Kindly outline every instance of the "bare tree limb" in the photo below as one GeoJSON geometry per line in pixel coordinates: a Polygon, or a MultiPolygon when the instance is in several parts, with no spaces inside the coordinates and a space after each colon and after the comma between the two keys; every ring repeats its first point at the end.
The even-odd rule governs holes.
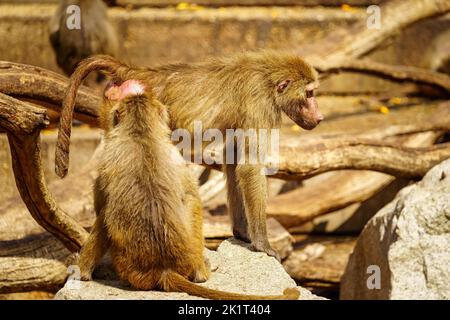
{"type": "Polygon", "coordinates": [[[415,179],[422,177],[427,171],[437,164],[450,157],[450,143],[446,143],[424,148],[407,148],[397,144],[388,143],[359,139],[354,139],[336,144],[306,148],[299,147],[295,148],[281,148],[280,152],[281,156],[279,169],[276,175],[278,177],[290,177],[289,179],[307,178],[323,172],[346,169],[369,170],[387,173],[394,176],[415,179]]]}
{"type": "Polygon", "coordinates": [[[17,186],[20,194],[34,219],[43,227],[63,242],[69,250],[74,251],[78,250],[87,238],[88,234],[81,225],[59,208],[47,188],[42,167],[40,148],[40,129],[44,127],[49,123],[45,112],[41,113],[27,103],[0,94],[0,112],[3,112],[0,116],[0,125],[7,133],[11,151],[13,168],[17,186]],[[12,109],[14,113],[10,113],[12,109]]]}
{"type": "Polygon", "coordinates": [[[366,19],[356,22],[352,26],[335,30],[322,40],[308,46],[302,46],[298,51],[303,55],[305,54],[311,63],[319,65],[338,64],[345,61],[364,56],[378,46],[384,41],[395,34],[400,30],[414,23],[424,19],[445,14],[450,10],[450,2],[446,0],[411,0],[409,1],[399,0],[384,2],[380,7],[381,29],[368,28],[366,19]]]}
{"type": "Polygon", "coordinates": [[[418,83],[431,85],[445,90],[450,95],[450,76],[444,74],[421,68],[406,66],[395,66],[367,60],[356,60],[354,61],[347,61],[334,64],[329,63],[325,66],[316,65],[315,67],[321,72],[320,77],[323,79],[334,73],[338,73],[344,71],[348,71],[379,76],[388,79],[398,81],[410,81],[418,83]]]}
{"type": "MultiPolygon", "coordinates": [[[[5,61],[0,61],[0,92],[23,99],[24,98],[44,102],[48,106],[56,111],[60,111],[62,103],[69,80],[65,77],[45,69],[33,66],[5,61]]],[[[98,113],[97,109],[100,104],[100,97],[92,90],[84,86],[79,88],[75,108],[75,118],[88,124],[97,125],[97,121],[98,113]]]]}
{"type": "Polygon", "coordinates": [[[199,192],[202,203],[206,203],[208,201],[212,199],[223,190],[224,190],[226,185],[226,181],[225,177],[222,173],[218,173],[218,174],[209,179],[207,182],[199,187],[199,192]]]}
{"type": "Polygon", "coordinates": [[[38,290],[49,291],[54,291],[60,288],[64,283],[67,276],[67,267],[62,263],[55,260],[18,257],[0,257],[0,262],[2,275],[0,278],[0,293],[22,292],[38,290]]]}
{"type": "MultiPolygon", "coordinates": [[[[275,217],[284,227],[291,228],[300,225],[328,212],[342,208],[354,203],[364,201],[368,199],[392,182],[396,179],[389,175],[377,172],[369,171],[353,171],[338,171],[328,172],[317,176],[307,181],[309,183],[304,186],[286,193],[277,196],[269,200],[266,211],[268,216],[275,217]]],[[[439,133],[429,132],[408,136],[403,143],[405,146],[412,147],[427,146],[432,145],[440,135],[439,133]]]]}
{"type": "MultiPolygon", "coordinates": [[[[329,171],[348,169],[377,171],[399,177],[414,179],[420,178],[430,169],[437,164],[450,157],[450,142],[425,148],[407,148],[395,143],[387,143],[364,139],[331,139],[320,143],[291,147],[285,146],[280,147],[279,163],[267,166],[275,172],[271,177],[287,180],[301,180],[329,171]]],[[[213,155],[220,154],[212,149],[210,154],[204,153],[212,159],[213,155]]],[[[212,168],[221,170],[221,166],[213,163],[212,168]]]]}
{"type": "Polygon", "coordinates": [[[24,102],[21,102],[0,92],[0,126],[2,129],[14,134],[31,134],[49,125],[49,121],[45,109],[38,108],[24,102]]]}

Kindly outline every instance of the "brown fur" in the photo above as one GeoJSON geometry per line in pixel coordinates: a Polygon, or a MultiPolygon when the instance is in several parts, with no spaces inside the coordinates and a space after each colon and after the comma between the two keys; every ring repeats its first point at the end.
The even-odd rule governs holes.
{"type": "Polygon", "coordinates": [[[128,97],[118,102],[104,100],[109,112],[102,113],[102,123],[105,127],[104,149],[99,163],[98,174],[94,189],[97,218],[90,236],[80,254],[79,263],[82,279],[89,280],[96,264],[109,248],[114,266],[120,278],[128,282],[137,289],[149,290],[157,288],[167,291],[180,291],[210,299],[297,299],[300,293],[295,289],[286,289],[284,295],[276,296],[261,296],[234,294],[205,288],[193,283],[206,281],[209,276],[209,269],[203,256],[204,242],[202,230],[202,206],[199,198],[197,185],[176,148],[171,143],[169,138],[170,132],[166,108],[155,98],[149,89],[145,94],[128,97]]]}
{"type": "Polygon", "coordinates": [[[108,19],[107,14],[106,5],[100,0],[61,0],[57,9],[50,22],[50,41],[55,52],[57,63],[67,75],[71,75],[79,62],[92,55],[99,54],[106,54],[116,56],[118,51],[118,42],[116,33],[108,19]],[[80,7],[81,19],[81,29],[77,29],[69,30],[65,24],[69,16],[66,11],[69,5],[76,5],[80,7]]]}
{"type": "MultiPolygon", "coordinates": [[[[102,69],[122,76],[132,74],[134,78],[144,81],[154,88],[158,99],[169,108],[170,129],[183,128],[192,130],[194,120],[202,121],[203,129],[216,128],[221,130],[242,128],[267,129],[280,127],[282,111],[299,125],[306,129],[313,129],[323,118],[318,110],[313,91],[307,88],[317,88],[317,72],[299,57],[285,53],[261,51],[244,53],[225,58],[215,58],[204,62],[192,64],[175,64],[146,69],[132,69],[112,58],[104,56],[93,57],[83,62],[72,77],[66,101],[63,107],[62,119],[57,148],[56,165],[58,175],[64,176],[67,172],[71,120],[76,92],[82,78],[93,69],[102,69]]],[[[273,256],[278,256],[271,248],[267,239],[266,222],[266,177],[260,174],[260,166],[245,164],[225,165],[224,171],[227,177],[228,205],[233,224],[234,237],[250,242],[255,250],[265,252],[273,256]]]]}

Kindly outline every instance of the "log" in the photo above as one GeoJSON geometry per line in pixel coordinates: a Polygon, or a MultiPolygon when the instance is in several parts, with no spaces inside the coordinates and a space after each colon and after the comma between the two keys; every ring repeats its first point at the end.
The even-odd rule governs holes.
{"type": "Polygon", "coordinates": [[[324,236],[308,236],[306,240],[296,243],[296,247],[293,253],[283,262],[283,266],[290,276],[295,279],[297,283],[308,286],[312,282],[333,283],[338,284],[347,264],[350,255],[356,243],[356,237],[334,236],[322,237],[324,236]]]}
{"type": "MultiPolygon", "coordinates": [[[[300,225],[328,212],[342,208],[354,203],[366,200],[393,181],[395,178],[389,175],[377,172],[363,171],[339,171],[337,172],[331,172],[317,176],[310,180],[305,180],[305,186],[270,199],[269,199],[266,211],[267,215],[276,219],[287,229],[300,225]]],[[[439,133],[420,133],[409,137],[404,145],[413,146],[424,146],[432,144],[440,135],[439,133]]]]}
{"type": "Polygon", "coordinates": [[[280,148],[280,166],[275,176],[287,179],[304,179],[327,171],[347,169],[368,170],[382,172],[398,177],[413,179],[417,179],[421,177],[430,169],[437,164],[450,157],[450,143],[445,143],[429,147],[417,148],[412,148],[404,147],[398,144],[380,142],[362,139],[352,139],[347,141],[333,142],[323,145],[317,145],[313,147],[280,148]]]}
{"type": "Polygon", "coordinates": [[[18,257],[0,257],[0,261],[2,276],[0,279],[0,293],[6,293],[24,291],[34,291],[38,290],[47,291],[55,291],[64,285],[67,275],[67,269],[64,264],[55,260],[18,257]]]}
{"type": "MultiPolygon", "coordinates": [[[[60,113],[62,103],[68,83],[68,78],[48,70],[39,67],[5,61],[0,61],[0,92],[23,99],[31,99],[34,101],[43,102],[47,106],[60,113]]],[[[75,112],[74,117],[79,120],[92,125],[97,126],[99,121],[97,121],[98,113],[97,109],[101,102],[100,96],[90,89],[82,85],[78,92],[75,107],[75,112]]]]}
{"type": "Polygon", "coordinates": [[[4,240],[0,241],[0,257],[12,257],[35,258],[39,258],[59,261],[64,263],[71,252],[57,239],[48,232],[43,232],[38,234],[33,234],[19,239],[9,240],[4,240]]]}
{"type": "Polygon", "coordinates": [[[340,171],[324,177],[321,182],[313,183],[307,187],[297,189],[293,191],[274,197],[268,201],[266,212],[269,217],[272,217],[279,221],[284,227],[288,228],[300,225],[328,212],[342,208],[356,202],[360,202],[368,198],[388,184],[392,178],[385,174],[374,173],[369,171],[340,171]]]}
{"type": "Polygon", "coordinates": [[[223,173],[217,173],[217,174],[210,178],[209,180],[199,187],[199,191],[201,200],[203,204],[204,204],[211,200],[216,196],[222,191],[225,189],[226,185],[226,181],[225,177],[223,173]]]}
{"type": "Polygon", "coordinates": [[[289,232],[293,234],[301,233],[304,234],[333,234],[338,235],[359,234],[363,229],[367,222],[383,207],[392,200],[399,191],[411,182],[405,179],[397,178],[386,186],[382,188],[369,198],[361,202],[357,202],[353,203],[348,206],[338,210],[325,213],[304,224],[289,228],[289,232]]]}
{"type": "MultiPolygon", "coordinates": [[[[63,211],[69,214],[84,227],[91,226],[95,218],[93,203],[92,187],[95,175],[95,167],[96,155],[95,153],[90,162],[86,164],[84,168],[80,169],[77,173],[71,174],[63,180],[55,180],[50,183],[49,187],[56,201],[63,211]]],[[[14,196],[0,203],[0,240],[16,240],[25,238],[29,236],[42,234],[45,230],[34,221],[20,196],[14,196]]],[[[0,256],[2,246],[0,241],[0,256]]]]}
{"type": "MultiPolygon", "coordinates": [[[[417,148],[405,147],[395,143],[380,142],[367,139],[340,139],[334,140],[330,139],[321,143],[292,147],[280,146],[280,155],[278,164],[271,164],[266,166],[274,172],[270,177],[288,180],[303,180],[325,172],[348,169],[377,171],[399,177],[414,179],[419,179],[430,169],[437,164],[450,157],[450,142],[427,147],[417,148]]],[[[212,160],[219,151],[209,150],[203,153],[212,160]]],[[[221,166],[217,164],[207,165],[217,170],[221,170],[221,166]]]]}

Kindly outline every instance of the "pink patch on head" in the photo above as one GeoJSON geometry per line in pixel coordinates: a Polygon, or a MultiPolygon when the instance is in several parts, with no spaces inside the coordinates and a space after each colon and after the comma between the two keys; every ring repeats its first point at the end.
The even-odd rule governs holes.
{"type": "Polygon", "coordinates": [[[105,97],[111,100],[121,100],[127,97],[137,95],[141,95],[145,93],[145,86],[140,83],[139,81],[135,80],[127,80],[119,86],[114,84],[108,84],[105,93],[105,97]]]}
{"type": "Polygon", "coordinates": [[[135,80],[126,80],[120,87],[124,98],[128,96],[139,95],[144,94],[145,88],[139,81],[135,80]]]}

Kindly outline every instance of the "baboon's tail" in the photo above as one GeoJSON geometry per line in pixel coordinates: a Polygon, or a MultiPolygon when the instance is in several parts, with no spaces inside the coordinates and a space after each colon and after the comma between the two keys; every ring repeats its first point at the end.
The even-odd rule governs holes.
{"type": "Polygon", "coordinates": [[[254,295],[249,295],[226,292],[207,288],[194,283],[188,280],[179,274],[172,271],[165,271],[161,274],[161,278],[159,285],[163,290],[168,291],[186,292],[188,294],[205,298],[217,300],[297,300],[300,295],[299,291],[295,288],[288,288],[284,290],[283,295],[270,295],[266,296],[254,295]]]}
{"type": "Polygon", "coordinates": [[[67,89],[63,103],[60,120],[60,124],[56,146],[55,159],[56,166],[55,171],[58,176],[62,178],[66,176],[68,170],[70,141],[72,122],[73,112],[78,88],[86,77],[93,71],[102,70],[114,75],[122,79],[130,75],[131,71],[130,67],[122,63],[118,60],[110,56],[104,55],[95,55],[84,60],[79,64],[70,78],[69,86],[67,89]]]}

